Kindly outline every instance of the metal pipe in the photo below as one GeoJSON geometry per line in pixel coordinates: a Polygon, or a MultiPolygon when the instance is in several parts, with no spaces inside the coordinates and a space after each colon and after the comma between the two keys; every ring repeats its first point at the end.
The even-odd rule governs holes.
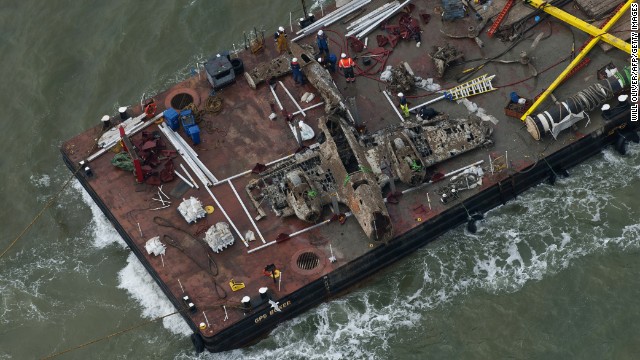
{"type": "Polygon", "coordinates": [[[218,181],[217,179],[209,170],[199,159],[198,155],[195,151],[180,135],[176,133],[171,130],[175,135],[176,139],[182,144],[183,149],[185,149],[193,161],[197,166],[206,176],[212,184],[218,181]]]}
{"type": "Polygon", "coordinates": [[[323,17],[312,24],[296,32],[298,36],[291,40],[295,42],[300,39],[305,37],[311,33],[315,32],[316,30],[325,26],[328,26],[365,5],[369,3],[372,0],[355,0],[342,7],[323,17]]]}
{"type": "Polygon", "coordinates": [[[199,187],[195,182],[195,181],[190,174],[183,165],[184,164],[180,164],[180,166],[182,169],[186,174],[192,183],[195,185],[196,189],[199,189],[199,187]]]}
{"type": "Polygon", "coordinates": [[[337,18],[340,18],[355,10],[361,6],[369,2],[369,0],[354,0],[349,3],[339,8],[317,20],[312,24],[303,29],[296,32],[296,34],[305,34],[310,33],[321,27],[326,25],[329,22],[337,18]]]}
{"type": "Polygon", "coordinates": [[[386,91],[387,90],[383,90],[382,92],[391,105],[395,112],[398,116],[400,118],[401,122],[403,122],[405,121],[403,117],[400,113],[386,91]]]}
{"type": "MultiPolygon", "coordinates": [[[[324,102],[320,102],[320,103],[315,104],[304,109],[302,110],[307,111],[322,105],[324,104],[324,102]]],[[[297,111],[291,114],[293,116],[297,115],[301,113],[301,111],[297,111]]]]}
{"type": "MultiPolygon", "coordinates": [[[[174,170],[174,173],[183,181],[192,188],[194,188],[194,184],[188,180],[183,176],[176,170],[174,170]]],[[[163,203],[165,202],[161,200],[163,203]]]]}
{"type": "Polygon", "coordinates": [[[439,97],[428,101],[422,104],[416,106],[409,109],[410,112],[415,110],[423,106],[425,106],[436,102],[441,100],[445,98],[445,95],[443,95],[439,97]]]}
{"type": "Polygon", "coordinates": [[[631,53],[631,44],[608,33],[607,32],[626,11],[635,0],[628,0],[625,4],[611,19],[602,29],[588,23],[556,7],[551,5],[547,2],[542,0],[527,0],[524,2],[549,14],[558,19],[594,37],[595,39],[602,40],[611,45],[629,54],[631,53]]]}
{"type": "Polygon", "coordinates": [[[386,9],[382,12],[372,17],[366,21],[356,26],[347,33],[346,36],[350,36],[360,32],[368,28],[373,24],[379,20],[385,18],[400,5],[398,4],[393,6],[386,9]]]}
{"type": "Polygon", "coordinates": [[[391,10],[383,17],[378,20],[368,28],[361,32],[357,35],[355,36],[359,39],[365,36],[375,29],[384,21],[394,15],[395,15],[396,12],[400,10],[412,0],[407,0],[399,6],[391,10]]]}
{"type": "Polygon", "coordinates": [[[306,117],[306,113],[304,111],[301,107],[296,100],[282,82],[283,81],[279,81],[279,83],[285,91],[290,98],[294,104],[302,114],[305,118],[306,117]]]}
{"type": "MultiPolygon", "coordinates": [[[[229,177],[213,184],[215,186],[237,178],[248,174],[252,172],[252,170],[248,170],[243,172],[229,177]]],[[[295,153],[294,153],[268,163],[265,165],[268,166],[274,164],[274,163],[282,161],[294,156],[295,156],[295,153]]]]}
{"type": "Polygon", "coordinates": [[[174,147],[178,153],[182,156],[183,160],[187,163],[194,173],[205,186],[213,185],[212,183],[195,163],[192,158],[188,155],[187,151],[183,147],[183,146],[176,138],[178,135],[172,130],[167,128],[165,124],[160,124],[159,128],[165,135],[169,141],[174,147]]]}
{"type": "Polygon", "coordinates": [[[239,195],[235,187],[232,182],[229,180],[226,182],[229,184],[237,199],[241,205],[245,213],[261,239],[263,243],[267,243],[266,242],[258,227],[257,226],[252,217],[249,213],[247,209],[239,195]]]}
{"type": "Polygon", "coordinates": [[[376,9],[354,21],[349,24],[346,28],[347,30],[351,30],[353,28],[366,21],[370,21],[370,19],[374,17],[383,12],[392,6],[400,4],[397,2],[399,1],[393,1],[395,2],[388,3],[376,9]]]}
{"type": "Polygon", "coordinates": [[[207,186],[205,186],[205,190],[207,191],[214,201],[219,210],[221,211],[226,219],[230,224],[233,228],[238,236],[239,236],[241,240],[245,245],[246,247],[250,247],[248,243],[239,231],[222,206],[214,195],[211,191],[207,186]]]}
{"type": "Polygon", "coordinates": [[[278,106],[279,106],[280,110],[282,110],[284,109],[274,89],[270,84],[269,87],[276,101],[278,106]]]}
{"type": "MultiPolygon", "coordinates": [[[[143,129],[154,123],[156,121],[162,116],[162,112],[153,118],[145,122],[141,123],[135,126],[125,129],[125,135],[133,135],[143,129]]],[[[87,162],[91,162],[108,151],[120,141],[119,134],[117,138],[104,146],[104,147],[88,157],[86,160],[87,162]]],[[[139,116],[143,117],[147,115],[143,114],[139,116]]]]}
{"type": "MultiPolygon", "coordinates": [[[[331,222],[331,219],[327,219],[319,223],[300,230],[289,235],[290,238],[301,234],[319,227],[327,224],[331,222]]],[[[248,251],[249,254],[262,249],[268,247],[277,243],[277,242],[278,241],[274,240],[258,247],[252,249],[248,251]]],[[[350,217],[352,215],[351,211],[344,214],[346,217],[350,217]]]]}
{"type": "MultiPolygon", "coordinates": [[[[562,82],[567,75],[588,53],[597,43],[601,39],[600,36],[594,36],[584,48],[572,61],[567,67],[537,99],[520,119],[524,122],[537,108],[562,82]]],[[[606,33],[627,10],[634,1],[635,0],[628,0],[612,18],[606,23],[602,29],[598,29],[599,32],[606,33]]],[[[626,41],[625,43],[630,46],[626,41]]],[[[546,6],[543,10],[547,8],[546,6]]]]}

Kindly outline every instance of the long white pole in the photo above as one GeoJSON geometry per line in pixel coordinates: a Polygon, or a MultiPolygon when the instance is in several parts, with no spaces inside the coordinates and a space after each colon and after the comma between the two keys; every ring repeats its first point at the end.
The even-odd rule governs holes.
{"type": "Polygon", "coordinates": [[[228,221],[242,241],[245,245],[247,247],[249,247],[249,245],[245,238],[242,235],[237,228],[235,224],[230,218],[222,206],[214,195],[211,191],[206,185],[205,189],[209,194],[216,204],[218,208],[223,214],[227,221],[228,221]]]}
{"type": "MultiPolygon", "coordinates": [[[[322,105],[325,103],[323,102],[319,102],[321,103],[318,103],[303,109],[305,111],[307,111],[322,105]]],[[[292,115],[296,115],[301,113],[301,111],[297,111],[292,114],[292,115]]]]}
{"type": "Polygon", "coordinates": [[[189,179],[190,179],[191,183],[195,185],[196,189],[199,189],[199,187],[196,183],[194,179],[193,179],[191,175],[186,169],[183,164],[180,164],[180,166],[184,172],[185,172],[189,179]]]}
{"type": "Polygon", "coordinates": [[[278,106],[279,106],[280,110],[282,110],[284,109],[274,89],[270,84],[269,87],[276,101],[278,106]]]}
{"type": "Polygon", "coordinates": [[[296,100],[282,82],[283,81],[279,81],[279,83],[283,88],[287,94],[303,116],[306,117],[306,113],[304,111],[301,107],[296,100]]]}
{"type": "Polygon", "coordinates": [[[405,120],[391,99],[386,91],[387,90],[383,90],[383,93],[386,98],[391,105],[395,112],[398,116],[401,121],[402,122],[406,121],[405,120]]]}
{"type": "Polygon", "coordinates": [[[266,242],[264,238],[259,229],[254,221],[252,216],[251,216],[239,195],[235,187],[232,182],[229,180],[227,181],[235,195],[238,201],[241,205],[244,211],[264,244],[266,242]]]}

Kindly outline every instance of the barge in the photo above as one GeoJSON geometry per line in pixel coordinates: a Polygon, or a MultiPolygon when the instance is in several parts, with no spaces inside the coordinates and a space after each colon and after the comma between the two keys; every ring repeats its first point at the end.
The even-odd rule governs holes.
{"type": "MultiPolygon", "coordinates": [[[[226,351],[254,343],[282,322],[342,293],[462,223],[472,233],[484,213],[538,184],[567,174],[567,170],[611,145],[624,155],[628,141],[637,141],[637,122],[631,116],[636,104],[630,103],[629,53],[597,48],[587,54],[589,61],[565,78],[562,68],[582,53],[579,45],[594,42],[587,33],[525,3],[495,0],[491,5],[452,1],[409,1],[355,0],[311,16],[305,9],[296,33],[290,30],[284,43],[277,43],[281,30],[272,35],[254,29],[245,35],[245,50],[215,52],[198,74],[134,106],[120,108],[115,115],[105,115],[96,126],[62,144],[62,158],[194,332],[192,338],[196,351],[226,351]],[[341,70],[326,66],[330,53],[354,61],[355,81],[347,81],[341,70]],[[535,101],[561,74],[563,80],[553,100],[535,101]],[[328,54],[322,54],[315,40],[322,36],[328,44],[328,54]],[[299,66],[303,84],[289,74],[299,66]],[[539,101],[538,111],[526,110],[539,101]]],[[[627,13],[629,6],[613,9],[610,15],[627,13]]],[[[584,18],[580,11],[565,5],[565,10],[584,18]]],[[[558,9],[568,2],[555,2],[558,9]]]]}

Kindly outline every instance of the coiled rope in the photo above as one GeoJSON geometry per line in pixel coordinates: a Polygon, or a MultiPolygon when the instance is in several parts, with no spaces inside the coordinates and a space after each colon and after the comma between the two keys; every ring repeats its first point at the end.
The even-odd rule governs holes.
{"type": "Polygon", "coordinates": [[[600,83],[595,83],[585,89],[570,97],[566,101],[567,103],[572,102],[576,107],[580,107],[586,112],[590,112],[597,108],[609,99],[613,97],[613,91],[607,82],[608,87],[600,83]]]}
{"type": "Polygon", "coordinates": [[[209,249],[203,241],[198,239],[185,230],[175,225],[168,220],[159,216],[153,217],[153,222],[160,226],[171,228],[186,234],[190,238],[201,246],[208,260],[208,268],[204,267],[190,255],[186,253],[184,248],[179,245],[174,239],[167,235],[164,235],[163,240],[167,238],[167,244],[179,250],[194,262],[199,267],[210,275],[217,295],[219,299],[223,299],[227,297],[227,291],[218,284],[215,278],[218,275],[219,271],[217,264],[209,253],[209,249]]]}

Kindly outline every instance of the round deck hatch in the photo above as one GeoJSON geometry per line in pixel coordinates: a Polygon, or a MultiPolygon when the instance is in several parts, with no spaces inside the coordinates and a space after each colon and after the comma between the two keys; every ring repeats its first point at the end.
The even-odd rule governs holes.
{"type": "Polygon", "coordinates": [[[183,93],[179,93],[172,97],[171,102],[171,107],[177,110],[183,110],[185,107],[194,102],[194,100],[193,96],[187,93],[181,92],[183,93]]]}
{"type": "Polygon", "coordinates": [[[322,272],[327,262],[326,259],[327,255],[315,248],[305,248],[300,250],[293,254],[290,261],[290,269],[302,275],[313,275],[322,272]]]}
{"type": "Polygon", "coordinates": [[[320,261],[319,257],[316,253],[312,252],[304,252],[298,256],[296,263],[298,267],[303,270],[311,270],[315,268],[319,265],[320,261]]]}

